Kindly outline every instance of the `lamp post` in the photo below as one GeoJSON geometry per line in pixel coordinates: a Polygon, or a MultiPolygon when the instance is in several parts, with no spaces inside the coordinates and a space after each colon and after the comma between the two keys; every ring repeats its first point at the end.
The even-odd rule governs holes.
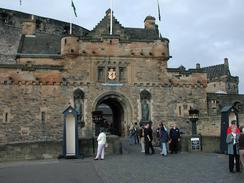
{"type": "Polygon", "coordinates": [[[196,122],[198,121],[199,117],[199,111],[196,109],[194,109],[190,108],[189,113],[189,119],[192,123],[192,136],[196,136],[197,134],[197,127],[196,122]]]}
{"type": "Polygon", "coordinates": [[[202,149],[201,136],[199,135],[197,135],[197,127],[196,122],[198,121],[199,117],[199,111],[196,109],[194,109],[190,108],[189,113],[189,119],[192,123],[192,138],[191,136],[189,143],[190,141],[191,151],[201,151],[202,149]]]}

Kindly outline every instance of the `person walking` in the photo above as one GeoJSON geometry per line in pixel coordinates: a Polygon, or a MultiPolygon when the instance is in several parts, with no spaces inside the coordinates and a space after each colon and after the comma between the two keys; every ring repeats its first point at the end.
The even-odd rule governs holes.
{"type": "Polygon", "coordinates": [[[135,144],[135,134],[136,136],[135,128],[133,123],[131,123],[131,125],[129,129],[129,143],[131,146],[134,142],[135,144]]]}
{"type": "Polygon", "coordinates": [[[134,137],[135,139],[134,138],[135,144],[139,144],[139,127],[136,121],[134,124],[134,129],[135,135],[134,137]]]}
{"type": "Polygon", "coordinates": [[[176,123],[174,123],[172,128],[170,130],[170,142],[171,150],[171,154],[179,152],[178,151],[178,143],[180,140],[180,130],[176,127],[176,123]]]}
{"type": "Polygon", "coordinates": [[[239,149],[240,159],[242,167],[243,170],[244,166],[244,127],[242,127],[241,130],[241,132],[239,140],[239,149]]]}
{"type": "Polygon", "coordinates": [[[154,154],[155,152],[155,151],[152,145],[153,136],[152,135],[152,130],[149,124],[149,123],[145,125],[144,132],[145,148],[145,154],[148,155],[150,154],[149,151],[151,148],[151,154],[154,154]]]}
{"type": "Polygon", "coordinates": [[[240,172],[240,168],[239,153],[239,139],[240,135],[241,134],[237,133],[237,129],[234,126],[231,133],[227,135],[226,142],[228,146],[229,163],[229,171],[232,173],[234,173],[233,168],[234,170],[234,158],[236,162],[236,172],[240,172]]]}
{"type": "Polygon", "coordinates": [[[162,126],[160,130],[160,136],[161,148],[161,152],[162,156],[167,156],[167,145],[169,141],[169,137],[168,133],[163,124],[162,125],[162,126]]]}
{"type": "Polygon", "coordinates": [[[101,129],[99,134],[97,138],[98,145],[97,150],[97,154],[95,158],[94,159],[94,160],[98,160],[100,158],[102,160],[104,160],[105,149],[106,141],[106,135],[104,131],[104,129],[101,129]]]}
{"type": "Polygon", "coordinates": [[[145,153],[143,152],[145,152],[145,146],[144,133],[144,129],[142,125],[139,130],[139,134],[141,147],[141,152],[145,153]]]}

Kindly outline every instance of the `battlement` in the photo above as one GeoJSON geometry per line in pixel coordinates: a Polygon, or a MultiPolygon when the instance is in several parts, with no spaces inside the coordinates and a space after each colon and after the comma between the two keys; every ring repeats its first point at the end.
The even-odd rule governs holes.
{"type": "Polygon", "coordinates": [[[101,40],[94,41],[86,40],[78,40],[78,38],[73,37],[65,37],[62,39],[61,50],[61,55],[72,55],[76,54],[84,56],[99,56],[132,57],[159,57],[165,60],[169,60],[169,49],[168,47],[169,41],[165,39],[163,40],[158,40],[147,42],[135,41],[131,42],[127,41],[121,41],[117,38],[112,37],[108,37],[101,40]]]}

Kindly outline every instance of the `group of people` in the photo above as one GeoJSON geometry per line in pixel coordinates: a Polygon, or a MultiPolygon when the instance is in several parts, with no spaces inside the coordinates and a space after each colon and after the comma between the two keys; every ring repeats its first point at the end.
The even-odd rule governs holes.
{"type": "MultiPolygon", "coordinates": [[[[154,154],[155,152],[154,148],[152,144],[153,138],[153,131],[149,123],[145,123],[147,124],[141,126],[140,128],[137,124],[138,123],[133,123],[135,124],[132,124],[129,130],[129,143],[132,144],[141,144],[141,152],[145,153],[146,155],[150,154],[154,154]]],[[[170,150],[172,154],[178,152],[178,143],[180,140],[180,131],[176,126],[176,124],[173,125],[169,132],[165,125],[161,122],[158,129],[157,127],[156,133],[156,137],[159,143],[160,149],[161,147],[161,153],[159,153],[163,156],[167,156],[167,155],[170,150]]]]}
{"type": "Polygon", "coordinates": [[[236,166],[236,172],[241,172],[240,169],[240,163],[244,168],[244,127],[241,127],[240,129],[236,126],[236,122],[234,119],[231,123],[230,127],[227,129],[227,133],[226,142],[228,147],[229,163],[229,171],[232,173],[234,173],[234,163],[236,166]],[[241,159],[241,163],[240,161],[241,159]]]}
{"type": "MultiPolygon", "coordinates": [[[[241,172],[240,163],[244,168],[244,127],[238,128],[234,119],[230,126],[227,130],[227,134],[226,141],[228,147],[229,163],[229,171],[234,174],[234,163],[236,166],[236,172],[241,172]]],[[[141,151],[147,155],[156,153],[152,144],[153,138],[153,131],[149,123],[146,124],[140,127],[135,123],[129,129],[129,143],[141,144],[141,151]]],[[[163,123],[160,123],[159,127],[156,131],[156,135],[159,140],[159,142],[161,149],[161,156],[167,156],[168,152],[171,151],[171,153],[178,153],[178,144],[180,141],[180,130],[176,127],[175,123],[169,132],[163,123]]],[[[99,159],[104,160],[104,154],[105,148],[107,144],[106,139],[106,134],[102,128],[100,133],[97,138],[98,143],[97,154],[94,160],[98,160],[99,159]]]]}

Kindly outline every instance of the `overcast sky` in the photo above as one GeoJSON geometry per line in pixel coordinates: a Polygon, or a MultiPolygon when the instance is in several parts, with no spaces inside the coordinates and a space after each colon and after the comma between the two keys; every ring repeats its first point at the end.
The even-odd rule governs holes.
{"type": "MultiPolygon", "coordinates": [[[[158,22],[162,36],[169,38],[170,42],[170,53],[172,57],[169,61],[169,67],[179,67],[181,64],[187,68],[195,68],[196,63],[200,63],[202,67],[219,64],[223,64],[225,57],[229,58],[230,69],[233,76],[239,76],[240,81],[239,85],[240,93],[244,95],[244,19],[244,0],[159,0],[161,12],[161,22],[158,22]]],[[[110,7],[110,0],[73,0],[76,7],[78,17],[76,18],[71,7],[71,0],[22,0],[22,4],[20,7],[20,0],[0,0],[0,7],[24,12],[65,21],[70,21],[90,30],[94,28],[105,15],[105,11],[110,7]]],[[[158,18],[157,5],[157,0],[113,0],[113,7],[114,15],[121,24],[125,27],[135,27],[142,28],[144,25],[144,20],[147,15],[151,15],[158,18]]]]}

